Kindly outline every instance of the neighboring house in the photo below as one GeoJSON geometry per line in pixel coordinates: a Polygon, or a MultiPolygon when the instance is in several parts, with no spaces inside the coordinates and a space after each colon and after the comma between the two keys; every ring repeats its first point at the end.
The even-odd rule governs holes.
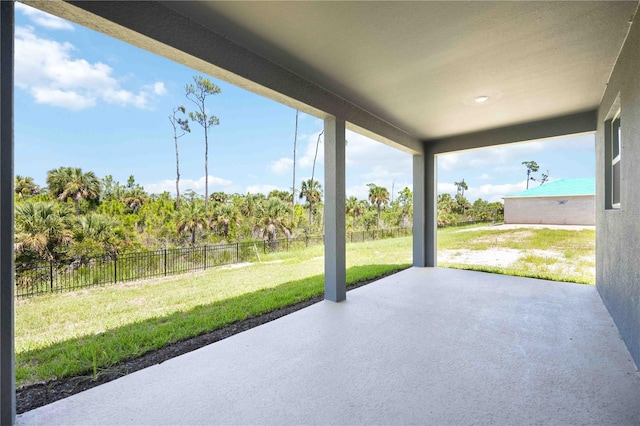
{"type": "Polygon", "coordinates": [[[595,178],[583,178],[579,179],[563,179],[547,183],[516,194],[511,194],[504,197],[504,222],[514,224],[548,224],[571,225],[595,225],[595,191],[596,185],[595,178]]]}

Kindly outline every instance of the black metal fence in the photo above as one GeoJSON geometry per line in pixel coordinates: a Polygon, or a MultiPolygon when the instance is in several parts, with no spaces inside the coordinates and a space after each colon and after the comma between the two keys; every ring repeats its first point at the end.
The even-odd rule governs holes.
{"type": "MultiPolygon", "coordinates": [[[[172,275],[201,270],[219,266],[258,260],[261,253],[296,250],[323,243],[323,236],[306,236],[306,237],[251,241],[220,245],[210,245],[186,248],[165,249],[153,251],[135,252],[114,256],[106,256],[82,262],[45,262],[15,265],[16,297],[27,297],[47,293],[71,291],[83,288],[172,275]]],[[[411,235],[411,229],[395,228],[347,233],[347,242],[358,242],[411,235]]]]}

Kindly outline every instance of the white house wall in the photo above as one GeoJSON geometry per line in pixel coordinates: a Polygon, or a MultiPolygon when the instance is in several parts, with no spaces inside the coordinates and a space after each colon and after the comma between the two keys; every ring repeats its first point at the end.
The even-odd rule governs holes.
{"type": "Polygon", "coordinates": [[[596,284],[603,301],[607,307],[637,365],[640,366],[640,170],[637,163],[640,159],[640,18],[637,12],[627,39],[617,61],[609,81],[599,109],[596,146],[597,182],[596,216],[597,242],[596,284]],[[609,192],[605,186],[605,122],[620,107],[621,114],[622,148],[620,192],[621,204],[619,209],[605,209],[606,194],[609,192]]]}
{"type": "Polygon", "coordinates": [[[595,196],[590,196],[535,197],[505,198],[504,203],[504,222],[512,224],[546,224],[569,225],[595,225],[595,196]]]}

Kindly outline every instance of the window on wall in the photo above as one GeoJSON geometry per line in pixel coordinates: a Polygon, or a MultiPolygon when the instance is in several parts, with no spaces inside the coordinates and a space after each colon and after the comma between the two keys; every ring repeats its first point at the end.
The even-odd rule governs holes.
{"type": "Polygon", "coordinates": [[[620,114],[619,110],[610,122],[608,135],[607,139],[610,146],[610,157],[607,162],[610,162],[610,172],[608,173],[609,199],[607,204],[609,208],[616,209],[620,208],[620,201],[621,163],[622,149],[621,126],[620,114]]]}
{"type": "Polygon", "coordinates": [[[610,119],[605,121],[605,161],[604,165],[605,169],[605,209],[620,209],[620,184],[622,152],[622,136],[620,120],[620,108],[617,101],[615,106],[614,104],[613,112],[609,114],[610,119]]]}

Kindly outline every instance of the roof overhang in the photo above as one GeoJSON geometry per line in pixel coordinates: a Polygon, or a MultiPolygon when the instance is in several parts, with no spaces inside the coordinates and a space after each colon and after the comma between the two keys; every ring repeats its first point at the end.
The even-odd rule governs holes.
{"type": "Polygon", "coordinates": [[[177,2],[57,1],[25,1],[30,5],[107,34],[316,116],[334,115],[346,119],[348,127],[410,153],[420,153],[426,148],[443,152],[585,132],[595,131],[595,112],[639,2],[635,1],[505,2],[240,2],[185,1],[177,2]],[[488,102],[475,102],[476,96],[489,96],[488,102]]]}

